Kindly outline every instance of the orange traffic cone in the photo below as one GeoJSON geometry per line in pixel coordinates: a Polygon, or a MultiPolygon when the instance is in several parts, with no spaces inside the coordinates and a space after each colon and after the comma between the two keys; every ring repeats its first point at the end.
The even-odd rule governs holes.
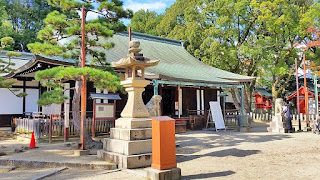
{"type": "Polygon", "coordinates": [[[34,132],[33,130],[31,140],[29,148],[32,149],[33,148],[37,148],[36,145],[34,136],[34,132]]]}

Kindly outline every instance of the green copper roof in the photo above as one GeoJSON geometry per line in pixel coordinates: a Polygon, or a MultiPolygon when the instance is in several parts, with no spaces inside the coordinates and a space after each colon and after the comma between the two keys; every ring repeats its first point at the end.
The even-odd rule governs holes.
{"type": "MultiPolygon", "coordinates": [[[[150,58],[153,60],[160,60],[160,62],[157,66],[146,68],[146,74],[154,75],[158,75],[161,79],[165,80],[186,81],[206,83],[238,84],[240,82],[252,81],[254,77],[243,76],[209,66],[201,62],[186,51],[184,47],[182,46],[181,41],[138,33],[132,32],[132,39],[140,40],[140,48],[142,49],[141,53],[146,57],[150,58]]],[[[106,52],[107,60],[110,62],[115,62],[127,56],[128,52],[129,41],[128,32],[114,34],[115,35],[107,41],[115,43],[115,47],[107,51],[99,49],[106,52]]],[[[70,59],[64,59],[61,57],[50,57],[39,55],[35,57],[42,59],[43,58],[53,62],[58,62],[72,64],[76,62],[76,60],[70,59]]],[[[60,42],[62,44],[75,38],[70,38],[60,42]]],[[[87,56],[87,63],[90,64],[91,57],[87,56]]],[[[100,42],[106,41],[101,38],[100,37],[100,42]]],[[[28,68],[23,66],[23,69],[28,68]]]]}
{"type": "MultiPolygon", "coordinates": [[[[140,48],[142,49],[141,53],[146,57],[150,58],[154,60],[160,60],[160,62],[157,66],[151,67],[146,69],[146,72],[151,73],[158,75],[163,79],[171,79],[189,81],[209,82],[230,83],[237,83],[240,81],[250,81],[254,79],[253,77],[244,76],[236,74],[216,68],[207,65],[201,62],[186,51],[182,45],[180,41],[154,36],[138,33],[132,33],[132,39],[140,40],[140,48]]],[[[108,61],[113,62],[120,60],[122,58],[127,56],[128,52],[128,44],[129,42],[128,33],[118,33],[108,40],[115,43],[115,47],[111,49],[106,52],[108,61]]]]}
{"type": "MultiPolygon", "coordinates": [[[[32,53],[18,52],[22,55],[18,57],[13,57],[11,58],[11,62],[15,64],[13,66],[9,66],[13,69],[18,69],[26,64],[30,61],[34,59],[35,59],[34,53],[33,55],[32,53]]],[[[8,56],[7,58],[6,53],[9,51],[2,51],[4,52],[0,53],[0,59],[1,59],[7,62],[9,61],[8,56]]],[[[8,74],[0,74],[0,76],[4,76],[8,74]]]]}
{"type": "Polygon", "coordinates": [[[260,95],[268,97],[272,97],[272,94],[266,91],[266,89],[262,88],[257,88],[255,91],[259,93],[260,95]]]}

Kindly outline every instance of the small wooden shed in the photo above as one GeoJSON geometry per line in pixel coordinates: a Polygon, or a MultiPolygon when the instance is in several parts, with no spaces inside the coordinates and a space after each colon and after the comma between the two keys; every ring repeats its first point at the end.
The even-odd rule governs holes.
{"type": "MultiPolygon", "coordinates": [[[[300,113],[305,114],[306,114],[305,109],[305,93],[308,93],[309,103],[309,113],[310,115],[315,114],[315,95],[314,93],[309,91],[310,90],[303,88],[305,87],[301,87],[299,90],[299,107],[300,113]]],[[[290,100],[296,98],[297,96],[297,91],[296,91],[290,95],[286,98],[286,100],[290,100]]]]}
{"type": "Polygon", "coordinates": [[[271,109],[272,107],[272,94],[270,94],[270,93],[265,90],[267,89],[262,88],[258,88],[254,91],[253,96],[254,98],[255,96],[255,108],[258,109],[271,109]]]}

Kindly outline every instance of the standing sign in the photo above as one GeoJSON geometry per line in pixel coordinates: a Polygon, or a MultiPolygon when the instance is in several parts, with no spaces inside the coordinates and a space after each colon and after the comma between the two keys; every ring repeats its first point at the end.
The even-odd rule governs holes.
{"type": "Polygon", "coordinates": [[[222,112],[220,105],[220,103],[216,101],[211,101],[209,102],[210,108],[212,119],[214,121],[216,130],[221,129],[226,129],[225,126],[223,117],[222,112]]]}
{"type": "Polygon", "coordinates": [[[309,104],[309,114],[313,115],[316,114],[316,104],[314,99],[309,99],[308,106],[309,104]]]}

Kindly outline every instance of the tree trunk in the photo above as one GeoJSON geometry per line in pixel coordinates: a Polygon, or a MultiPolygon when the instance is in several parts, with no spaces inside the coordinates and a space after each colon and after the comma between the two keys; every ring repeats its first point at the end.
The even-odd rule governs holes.
{"type": "Polygon", "coordinates": [[[272,84],[272,114],[275,115],[275,101],[278,97],[279,92],[280,91],[276,90],[276,84],[274,84],[276,83],[272,84]]]}
{"type": "Polygon", "coordinates": [[[247,111],[247,113],[251,111],[250,107],[251,101],[251,96],[247,94],[250,94],[250,88],[246,85],[244,89],[244,93],[243,95],[244,101],[243,101],[244,103],[244,107],[246,113],[247,111]]]}
{"type": "MultiPolygon", "coordinates": [[[[81,122],[81,114],[80,109],[81,91],[81,82],[80,80],[76,80],[75,84],[74,97],[73,95],[72,106],[72,112],[73,122],[77,131],[79,134],[80,136],[81,122]]],[[[86,130],[84,133],[85,140],[86,138],[86,143],[90,143],[92,140],[92,139],[88,134],[86,130]]]]}
{"type": "Polygon", "coordinates": [[[232,98],[235,106],[235,108],[240,110],[240,107],[236,93],[236,90],[232,88],[231,91],[232,98]]]}

